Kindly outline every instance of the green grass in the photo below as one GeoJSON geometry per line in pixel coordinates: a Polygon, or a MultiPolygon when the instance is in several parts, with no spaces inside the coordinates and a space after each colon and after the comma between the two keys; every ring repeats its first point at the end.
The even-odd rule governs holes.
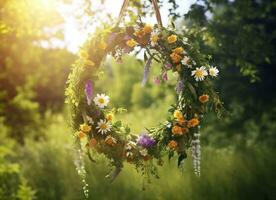
{"type": "MultiPolygon", "coordinates": [[[[131,199],[156,200],[179,199],[191,199],[195,200],[208,199],[212,200],[221,199],[276,199],[275,174],[273,172],[276,166],[276,161],[273,160],[276,150],[265,151],[258,148],[251,150],[250,149],[237,152],[230,148],[219,149],[203,146],[202,175],[199,179],[193,173],[191,156],[187,159],[184,165],[184,170],[177,169],[176,161],[172,160],[159,169],[161,179],[157,180],[153,178],[151,184],[146,184],[146,190],[142,191],[142,181],[141,177],[130,164],[126,164],[123,170],[114,183],[110,184],[108,179],[104,178],[108,171],[107,162],[104,158],[100,157],[97,163],[93,163],[87,162],[86,166],[87,170],[87,180],[89,184],[90,194],[89,199],[109,200],[112,199],[116,200],[131,199]]],[[[36,191],[37,199],[55,199],[70,200],[83,199],[81,178],[77,175],[73,162],[72,137],[70,130],[62,117],[56,116],[47,130],[48,141],[44,142],[36,142],[28,141],[24,148],[19,148],[21,158],[19,159],[25,175],[31,185],[36,191]]],[[[146,120],[147,116],[142,118],[146,120]]]]}

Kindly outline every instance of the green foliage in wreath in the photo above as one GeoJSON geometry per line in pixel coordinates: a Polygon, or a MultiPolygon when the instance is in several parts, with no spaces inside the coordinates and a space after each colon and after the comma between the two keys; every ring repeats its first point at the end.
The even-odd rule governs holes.
{"type": "Polygon", "coordinates": [[[82,140],[86,145],[81,151],[87,152],[89,158],[94,161],[92,152],[104,154],[110,161],[115,170],[111,177],[112,181],[117,176],[123,166],[124,161],[132,164],[146,176],[152,174],[157,177],[157,165],[162,165],[164,156],[168,155],[170,159],[173,155],[178,154],[178,166],[187,156],[187,150],[191,148],[194,161],[195,173],[200,176],[200,134],[199,130],[203,114],[211,110],[220,111],[221,103],[210,81],[218,75],[218,68],[209,65],[209,57],[201,54],[188,40],[186,36],[176,33],[174,30],[156,26],[151,26],[140,22],[134,25],[126,27],[105,28],[91,36],[80,51],[80,57],[73,67],[67,83],[66,96],[71,109],[72,126],[75,131],[74,135],[78,149],[82,140]],[[108,107],[109,97],[96,87],[96,81],[100,79],[100,67],[107,55],[112,55],[116,60],[120,60],[123,54],[127,54],[133,52],[143,52],[145,61],[144,76],[142,85],[146,83],[152,61],[159,62],[160,70],[160,76],[155,81],[159,83],[167,81],[167,71],[174,71],[178,77],[176,88],[177,100],[174,105],[170,108],[167,120],[156,127],[150,128],[139,136],[132,134],[130,128],[119,121],[114,121],[113,115],[122,110],[108,107]]]}

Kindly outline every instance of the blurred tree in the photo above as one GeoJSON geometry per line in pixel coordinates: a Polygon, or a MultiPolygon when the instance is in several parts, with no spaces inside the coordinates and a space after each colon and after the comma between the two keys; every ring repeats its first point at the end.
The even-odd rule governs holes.
{"type": "Polygon", "coordinates": [[[41,114],[48,108],[55,110],[61,110],[63,103],[63,92],[66,78],[69,71],[69,65],[74,61],[74,56],[66,50],[55,46],[54,40],[62,39],[63,35],[60,26],[63,22],[62,18],[59,14],[55,7],[54,1],[31,0],[23,1],[10,0],[1,2],[0,42],[1,43],[0,52],[0,115],[5,117],[5,124],[12,128],[8,134],[23,144],[25,135],[32,135],[37,138],[40,137],[42,124],[41,121],[41,114]]]}
{"type": "Polygon", "coordinates": [[[217,83],[218,89],[227,108],[232,112],[231,117],[216,125],[216,130],[226,131],[229,136],[244,135],[240,140],[244,143],[250,136],[252,139],[252,132],[256,132],[254,138],[255,142],[264,141],[274,145],[273,130],[265,128],[267,123],[261,120],[264,116],[270,115],[270,124],[276,121],[274,112],[276,99],[276,87],[275,83],[276,63],[276,5],[275,1],[268,1],[246,0],[241,1],[225,0],[203,0],[197,2],[191,6],[191,10],[185,15],[185,23],[190,29],[186,32],[193,41],[196,42],[203,53],[214,55],[213,57],[214,63],[222,67],[220,79],[217,83]],[[249,129],[249,124],[253,124],[261,130],[258,131],[249,129]]]}

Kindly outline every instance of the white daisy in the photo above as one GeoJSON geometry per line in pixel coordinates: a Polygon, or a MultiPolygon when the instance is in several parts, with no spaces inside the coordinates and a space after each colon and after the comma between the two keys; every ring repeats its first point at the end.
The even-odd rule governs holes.
{"type": "Polygon", "coordinates": [[[203,81],[208,74],[208,73],[203,65],[202,67],[198,68],[195,69],[197,70],[193,70],[191,76],[194,76],[195,80],[198,81],[203,81]]]}
{"type": "Polygon", "coordinates": [[[139,151],[141,155],[145,157],[146,156],[148,155],[148,150],[147,149],[143,149],[139,151]]]}
{"type": "Polygon", "coordinates": [[[100,121],[96,124],[99,125],[95,128],[98,129],[98,133],[105,134],[109,131],[110,131],[112,127],[111,123],[105,120],[100,119],[100,121]]]}
{"type": "Polygon", "coordinates": [[[110,100],[109,101],[109,96],[108,96],[104,94],[96,94],[98,95],[94,98],[94,102],[99,108],[103,108],[106,107],[110,100]]]}
{"type": "Polygon", "coordinates": [[[219,72],[220,71],[216,68],[218,67],[210,67],[209,71],[209,75],[213,77],[217,77],[217,76],[219,72]]]}

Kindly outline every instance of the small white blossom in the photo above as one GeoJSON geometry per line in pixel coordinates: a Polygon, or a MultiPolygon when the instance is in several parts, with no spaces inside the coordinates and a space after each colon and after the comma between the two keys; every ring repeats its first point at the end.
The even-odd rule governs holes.
{"type": "Polygon", "coordinates": [[[219,72],[220,71],[216,68],[218,67],[211,67],[209,70],[209,75],[213,77],[217,77],[217,76],[219,72]]]}
{"type": "Polygon", "coordinates": [[[148,150],[146,149],[142,149],[141,151],[140,149],[140,154],[143,156],[147,156],[148,154],[148,150]]]}

